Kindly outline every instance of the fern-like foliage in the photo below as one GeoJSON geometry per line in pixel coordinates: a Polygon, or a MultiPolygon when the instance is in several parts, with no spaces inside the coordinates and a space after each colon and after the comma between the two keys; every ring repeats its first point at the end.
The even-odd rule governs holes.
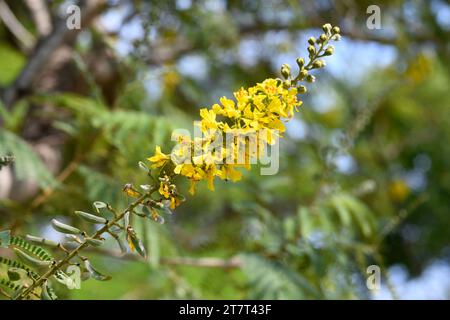
{"type": "Polygon", "coordinates": [[[55,186],[56,182],[53,176],[43,163],[39,157],[26,141],[14,133],[3,128],[0,128],[0,154],[14,154],[14,170],[16,175],[19,180],[30,179],[36,182],[39,186],[44,187],[55,186]]]}
{"type": "Polygon", "coordinates": [[[253,299],[291,299],[320,298],[319,290],[312,285],[305,277],[291,269],[285,265],[275,261],[271,261],[261,256],[253,254],[247,254],[242,256],[244,264],[244,271],[248,278],[250,286],[250,294],[253,299]]]}

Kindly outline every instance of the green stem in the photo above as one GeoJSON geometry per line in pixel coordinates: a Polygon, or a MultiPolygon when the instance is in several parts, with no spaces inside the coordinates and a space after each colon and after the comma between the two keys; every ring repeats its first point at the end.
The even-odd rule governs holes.
{"type": "MultiPolygon", "coordinates": [[[[26,298],[37,288],[43,285],[43,283],[57,272],[63,267],[70,262],[70,260],[76,256],[81,251],[90,245],[85,241],[77,247],[68,253],[66,257],[54,265],[45,273],[41,276],[31,285],[19,295],[16,299],[21,300],[26,298]]],[[[104,233],[109,231],[111,227],[123,218],[127,212],[131,212],[131,211],[154,193],[157,189],[157,187],[153,187],[152,189],[140,197],[132,203],[124,210],[120,214],[116,216],[90,237],[96,239],[97,239],[104,233]]]]}

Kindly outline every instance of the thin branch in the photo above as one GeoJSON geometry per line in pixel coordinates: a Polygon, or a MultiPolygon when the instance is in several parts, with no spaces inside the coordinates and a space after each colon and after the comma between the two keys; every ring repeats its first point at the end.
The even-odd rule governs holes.
{"type": "MultiPolygon", "coordinates": [[[[242,267],[242,260],[238,256],[234,256],[234,257],[227,259],[212,257],[195,258],[191,257],[162,257],[160,260],[160,264],[164,265],[179,266],[205,267],[210,268],[223,268],[225,269],[238,268],[242,267]]],[[[132,261],[143,261],[140,257],[131,253],[123,254],[114,250],[104,249],[96,247],[91,247],[86,250],[87,251],[109,257],[132,261]]]]}
{"type": "MultiPolygon", "coordinates": [[[[53,265],[47,272],[42,275],[17,297],[18,300],[26,299],[37,288],[43,285],[44,282],[52,276],[56,274],[59,270],[69,263],[71,259],[77,256],[79,252],[88,247],[89,247],[89,243],[85,240],[74,249],[69,252],[66,257],[53,265]]],[[[116,217],[110,221],[101,228],[89,238],[95,239],[99,239],[101,235],[109,231],[112,226],[120,220],[123,219],[127,212],[132,212],[134,208],[141,204],[157,190],[156,186],[136,200],[131,204],[116,217]]]]}
{"type": "Polygon", "coordinates": [[[212,257],[199,258],[181,257],[169,257],[167,258],[162,258],[161,261],[162,264],[171,265],[178,265],[198,267],[223,268],[225,269],[238,268],[242,267],[242,261],[237,257],[233,257],[229,259],[225,259],[212,257]]]}
{"type": "MultiPolygon", "coordinates": [[[[59,20],[51,34],[44,38],[36,45],[36,49],[26,65],[12,86],[9,87],[5,92],[3,98],[5,104],[7,108],[11,108],[14,103],[24,92],[28,91],[41,70],[45,67],[50,60],[54,51],[62,45],[67,43],[71,43],[76,37],[80,30],[76,29],[70,29],[67,27],[65,19],[59,19],[59,20]]],[[[107,0],[92,0],[90,1],[82,1],[80,6],[81,12],[81,17],[82,25],[85,26],[89,24],[92,19],[107,7],[107,0]]]]}
{"type": "Polygon", "coordinates": [[[37,30],[40,36],[46,36],[51,33],[52,27],[52,23],[50,15],[46,4],[44,0],[25,0],[26,4],[30,10],[37,30]]]}
{"type": "Polygon", "coordinates": [[[0,18],[4,23],[9,30],[19,41],[21,45],[26,51],[30,51],[34,47],[35,43],[35,39],[33,35],[29,32],[25,28],[16,17],[4,0],[0,0],[0,18]]]}
{"type": "Polygon", "coordinates": [[[13,298],[6,292],[6,291],[1,288],[0,289],[0,294],[1,294],[9,299],[13,298]]]}

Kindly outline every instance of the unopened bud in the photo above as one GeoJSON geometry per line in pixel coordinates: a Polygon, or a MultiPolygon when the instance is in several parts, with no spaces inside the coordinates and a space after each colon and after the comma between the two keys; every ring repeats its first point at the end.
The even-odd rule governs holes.
{"type": "Polygon", "coordinates": [[[324,24],[322,27],[323,31],[327,33],[328,33],[330,32],[332,28],[331,24],[327,23],[328,24],[324,24]]]}
{"type": "Polygon", "coordinates": [[[300,69],[302,68],[305,63],[304,59],[302,58],[298,58],[297,57],[296,62],[300,69]]]}
{"type": "Polygon", "coordinates": [[[315,54],[316,53],[316,49],[315,46],[310,45],[309,47],[308,45],[308,51],[310,54],[311,55],[315,54]]]}
{"type": "Polygon", "coordinates": [[[285,80],[283,83],[284,87],[287,88],[291,87],[292,84],[290,80],[285,80]]]}
{"type": "Polygon", "coordinates": [[[315,62],[314,60],[313,67],[316,68],[321,68],[325,66],[326,64],[324,60],[316,60],[315,62]]]}
{"type": "Polygon", "coordinates": [[[340,28],[336,26],[332,28],[332,34],[339,34],[340,32],[340,28]]]}
{"type": "Polygon", "coordinates": [[[334,47],[332,46],[328,46],[330,47],[327,47],[324,53],[326,56],[331,56],[334,52],[334,47]]]}
{"type": "Polygon", "coordinates": [[[311,45],[314,45],[316,42],[316,38],[315,37],[311,37],[308,39],[308,43],[311,45]]]}
{"type": "Polygon", "coordinates": [[[307,88],[305,86],[301,85],[298,87],[298,92],[299,94],[303,94],[307,92],[307,88]]]}
{"type": "Polygon", "coordinates": [[[303,79],[308,75],[308,71],[305,69],[304,69],[300,71],[299,76],[300,79],[303,79]]]}
{"type": "Polygon", "coordinates": [[[291,75],[290,66],[287,64],[283,64],[281,68],[281,73],[283,76],[283,77],[287,79],[291,75]]]}
{"type": "Polygon", "coordinates": [[[319,40],[322,42],[324,42],[328,39],[327,38],[326,34],[321,34],[319,38],[319,40]]]}
{"type": "Polygon", "coordinates": [[[335,41],[340,41],[341,39],[341,35],[340,34],[337,34],[333,35],[331,39],[335,41]]]}
{"type": "Polygon", "coordinates": [[[315,78],[313,75],[309,75],[306,77],[306,81],[311,83],[315,82],[316,79],[315,78]]]}

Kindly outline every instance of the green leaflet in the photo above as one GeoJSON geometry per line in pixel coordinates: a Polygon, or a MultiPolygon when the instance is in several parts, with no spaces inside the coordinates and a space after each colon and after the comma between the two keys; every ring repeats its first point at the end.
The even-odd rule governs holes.
{"type": "Polygon", "coordinates": [[[0,232],[0,247],[7,248],[10,242],[10,230],[5,230],[0,232]]]}
{"type": "Polygon", "coordinates": [[[30,268],[21,262],[20,261],[12,260],[2,257],[0,257],[0,264],[3,264],[9,267],[10,268],[17,268],[25,270],[33,279],[37,279],[39,276],[39,274],[38,274],[30,268]]]}
{"type": "Polygon", "coordinates": [[[13,133],[0,127],[0,154],[13,154],[15,158],[14,171],[19,179],[30,179],[36,182],[41,187],[57,186],[57,183],[53,176],[45,166],[42,161],[28,143],[20,137],[13,133]]]}
{"type": "Polygon", "coordinates": [[[26,235],[26,240],[32,242],[39,244],[44,245],[51,247],[56,247],[60,244],[51,240],[40,237],[38,237],[30,235],[26,235]]]}
{"type": "Polygon", "coordinates": [[[66,224],[61,222],[56,219],[52,219],[51,223],[53,228],[54,229],[59,232],[66,234],[73,234],[77,235],[78,234],[82,234],[82,231],[77,228],[66,224]]]}
{"type": "Polygon", "coordinates": [[[93,246],[98,247],[104,244],[105,241],[101,239],[85,238],[85,241],[89,244],[93,246]]]}
{"type": "Polygon", "coordinates": [[[23,251],[17,248],[14,248],[15,253],[17,254],[19,258],[29,265],[37,268],[44,267],[49,267],[52,263],[52,261],[46,261],[40,260],[29,255],[23,251]]]}
{"type": "Polygon", "coordinates": [[[75,211],[75,215],[88,222],[96,224],[102,224],[107,223],[107,220],[105,218],[88,213],[81,211],[75,211]]]}
{"type": "Polygon", "coordinates": [[[271,261],[261,256],[254,254],[245,254],[240,257],[244,263],[243,270],[247,276],[251,286],[251,293],[254,299],[283,299],[320,298],[320,294],[316,288],[304,277],[281,263],[275,261],[271,261]]]}
{"type": "Polygon", "coordinates": [[[55,300],[56,298],[57,297],[53,295],[49,287],[48,286],[48,281],[45,281],[41,288],[41,299],[44,300],[55,300]]]}
{"type": "Polygon", "coordinates": [[[22,286],[17,285],[10,281],[2,278],[0,278],[0,285],[9,289],[14,290],[18,290],[22,288],[22,286]]]}
{"type": "Polygon", "coordinates": [[[52,255],[42,248],[38,246],[30,244],[23,239],[19,237],[12,236],[11,238],[10,236],[10,245],[12,245],[21,248],[38,257],[40,260],[45,261],[52,261],[54,260],[52,256],[52,255]]]}
{"type": "Polygon", "coordinates": [[[95,269],[92,265],[88,260],[84,260],[84,265],[87,270],[92,278],[99,281],[106,281],[111,279],[111,276],[107,275],[104,275],[95,269]]]}

